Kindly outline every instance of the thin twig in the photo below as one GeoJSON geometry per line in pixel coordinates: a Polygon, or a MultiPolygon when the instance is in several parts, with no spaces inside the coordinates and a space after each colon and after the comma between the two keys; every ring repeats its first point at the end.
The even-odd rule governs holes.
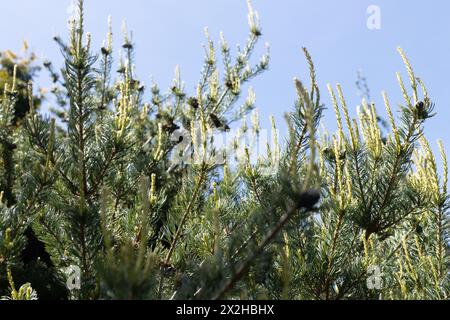
{"type": "Polygon", "coordinates": [[[213,300],[217,300],[222,299],[227,292],[231,290],[240,279],[245,276],[245,275],[257,256],[261,253],[266,246],[272,242],[272,241],[283,228],[291,218],[301,207],[301,203],[298,203],[293,206],[282,216],[277,224],[274,228],[270,230],[260,245],[256,249],[252,255],[240,266],[234,274],[224,285],[218,292],[214,297],[213,300]]]}

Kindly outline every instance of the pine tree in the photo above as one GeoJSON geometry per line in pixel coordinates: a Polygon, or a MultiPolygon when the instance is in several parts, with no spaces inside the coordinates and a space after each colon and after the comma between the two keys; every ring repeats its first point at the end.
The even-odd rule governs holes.
{"type": "MultiPolygon", "coordinates": [[[[29,110],[29,106],[27,84],[35,78],[40,69],[36,62],[37,57],[33,52],[29,52],[28,43],[24,42],[20,55],[8,50],[0,53],[0,94],[4,93],[5,84],[12,85],[14,78],[14,90],[16,93],[16,100],[14,104],[14,116],[13,120],[17,126],[29,110]]],[[[43,96],[42,94],[37,95],[35,94],[34,99],[35,105],[38,107],[41,103],[43,96]]]]}
{"type": "Polygon", "coordinates": [[[363,99],[357,118],[352,120],[341,86],[328,86],[339,130],[333,134],[318,130],[324,108],[312,58],[307,50],[303,50],[309,69],[309,85],[298,79],[294,81],[297,97],[293,107],[285,116],[290,133],[282,143],[278,138],[276,121],[271,118],[273,143],[262,153],[256,149],[264,134],[255,111],[255,92],[250,88],[246,97],[243,91],[250,80],[268,69],[269,51],[254,65],[252,54],[262,34],[258,15],[249,2],[249,34],[247,43],[234,54],[222,34],[218,49],[206,30],[207,42],[203,71],[194,93],[187,91],[177,68],[172,86],[164,94],[156,84],[151,85],[151,102],[144,100],[145,85],[135,76],[134,43],[125,29],[117,76],[113,76],[113,49],[111,25],[102,49],[93,54],[90,34],[84,31],[83,0],[78,1],[78,18],[71,21],[68,43],[56,37],[64,57],[64,67],[58,73],[48,61],[46,67],[53,76],[59,108],[53,110],[55,117],[45,116],[36,110],[30,84],[28,90],[30,108],[20,128],[11,129],[16,93],[15,86],[7,84],[1,102],[0,121],[1,137],[17,147],[14,160],[20,170],[10,181],[17,198],[14,205],[2,205],[0,219],[0,249],[1,295],[16,299],[43,297],[35,283],[45,280],[54,293],[79,276],[79,286],[68,286],[67,293],[57,293],[75,299],[448,299],[449,281],[448,167],[443,146],[439,143],[444,175],[439,177],[437,161],[423,132],[423,126],[432,115],[434,105],[421,79],[416,76],[404,52],[398,49],[409,76],[411,93],[398,72],[398,79],[405,101],[400,107],[400,119],[395,118],[386,92],[382,95],[390,124],[387,135],[382,137],[376,105],[363,99]],[[51,258],[51,265],[25,264],[19,258],[26,245],[25,231],[29,225],[36,234],[51,258]],[[221,149],[216,142],[238,121],[243,121],[237,133],[221,149]],[[36,270],[45,270],[47,277],[35,279],[36,270]],[[19,277],[21,269],[27,269],[28,279],[19,277]],[[18,292],[14,284],[25,284],[18,292]],[[217,51],[224,64],[218,63],[217,51]]]}

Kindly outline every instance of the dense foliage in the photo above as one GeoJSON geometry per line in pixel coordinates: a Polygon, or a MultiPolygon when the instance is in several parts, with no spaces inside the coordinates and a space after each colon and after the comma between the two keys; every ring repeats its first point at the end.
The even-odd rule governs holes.
{"type": "Polygon", "coordinates": [[[242,90],[250,80],[268,68],[268,51],[255,65],[251,63],[252,53],[262,34],[258,16],[249,3],[249,35],[247,43],[234,55],[224,37],[218,48],[209,37],[201,77],[193,93],[186,90],[178,71],[170,90],[163,94],[155,83],[150,87],[151,101],[145,101],[146,88],[136,76],[133,61],[134,45],[126,30],[116,79],[113,75],[113,47],[111,30],[98,54],[92,51],[90,34],[84,31],[83,2],[79,0],[79,17],[71,22],[68,43],[57,37],[65,61],[61,72],[55,70],[50,62],[44,62],[55,83],[54,93],[59,106],[52,117],[39,113],[30,81],[26,92],[28,107],[19,125],[14,121],[20,96],[17,67],[5,83],[1,98],[0,120],[2,191],[0,221],[0,294],[9,299],[303,299],[449,299],[449,239],[447,179],[447,163],[442,144],[443,178],[437,174],[437,162],[423,133],[423,126],[432,115],[433,104],[421,79],[417,77],[403,51],[398,49],[409,76],[410,90],[397,73],[405,102],[399,108],[400,119],[395,119],[387,94],[383,94],[391,128],[387,135],[381,135],[376,106],[363,99],[357,119],[351,119],[341,86],[329,86],[338,125],[336,134],[318,130],[323,106],[312,59],[305,48],[304,53],[310,69],[309,86],[296,79],[297,99],[286,117],[289,133],[285,140],[279,142],[275,122],[272,118],[272,139],[264,152],[255,149],[265,133],[254,110],[255,94],[251,88],[246,96],[242,90]],[[238,132],[230,130],[231,123],[243,120],[238,132]],[[225,149],[216,143],[226,134],[225,149]],[[251,126],[245,119],[251,113],[251,126]],[[218,63],[218,51],[224,64],[218,63]]]}

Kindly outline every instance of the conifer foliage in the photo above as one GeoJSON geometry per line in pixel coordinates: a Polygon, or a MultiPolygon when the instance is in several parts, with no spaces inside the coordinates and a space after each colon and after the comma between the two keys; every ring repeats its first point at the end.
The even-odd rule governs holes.
{"type": "Polygon", "coordinates": [[[0,221],[0,294],[7,299],[436,299],[449,299],[449,198],[447,193],[448,169],[443,144],[439,143],[443,175],[438,175],[438,163],[423,133],[423,126],[433,114],[434,105],[421,79],[416,76],[404,52],[398,49],[409,78],[409,89],[398,72],[397,76],[405,101],[399,108],[400,119],[395,118],[387,93],[382,95],[390,124],[390,133],[381,136],[376,106],[363,100],[356,119],[352,119],[341,86],[328,86],[339,129],[334,134],[318,130],[324,108],[313,62],[307,50],[303,50],[310,72],[309,86],[295,78],[296,102],[285,118],[290,132],[282,144],[276,134],[276,124],[272,118],[273,144],[255,158],[254,153],[262,132],[254,107],[256,94],[250,88],[246,96],[243,89],[251,79],[268,69],[269,51],[253,64],[252,54],[262,35],[259,18],[249,2],[249,35],[246,44],[234,54],[222,34],[219,47],[208,36],[203,70],[193,93],[186,90],[178,69],[171,88],[164,94],[155,83],[149,89],[137,78],[133,61],[134,43],[125,29],[118,70],[114,70],[111,24],[103,48],[92,49],[90,34],[84,30],[83,1],[78,0],[78,18],[71,21],[68,42],[56,37],[64,59],[62,71],[55,71],[50,62],[44,62],[55,83],[54,91],[59,107],[52,110],[55,116],[47,116],[37,111],[31,81],[28,86],[29,110],[19,125],[13,122],[18,94],[14,79],[6,83],[0,102],[0,135],[3,157],[1,172],[8,188],[2,191],[0,221]],[[41,257],[33,261],[24,260],[24,252],[35,249],[25,231],[31,229],[45,249],[41,257]],[[225,150],[216,146],[217,136],[230,133],[230,126],[241,119],[242,125],[225,150]],[[146,102],[146,91],[151,92],[151,100],[146,102]],[[14,203],[8,200],[11,193],[15,195],[14,203]],[[251,114],[251,127],[245,120],[251,114]]]}

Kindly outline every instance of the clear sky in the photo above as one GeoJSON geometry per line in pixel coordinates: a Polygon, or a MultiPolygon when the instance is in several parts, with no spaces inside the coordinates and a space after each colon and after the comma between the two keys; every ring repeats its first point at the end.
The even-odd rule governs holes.
{"type": "MultiPolygon", "coordinates": [[[[300,51],[301,45],[308,48],[315,62],[324,102],[328,109],[325,115],[325,124],[334,129],[334,118],[326,87],[327,83],[341,83],[353,116],[359,100],[355,84],[357,70],[361,69],[367,78],[373,100],[378,104],[378,110],[384,110],[380,93],[383,89],[388,92],[392,105],[403,103],[394,73],[401,70],[406,81],[407,77],[401,60],[396,51],[397,46],[402,46],[412,62],[417,75],[423,79],[436,106],[437,116],[427,122],[426,133],[436,151],[436,139],[441,138],[450,151],[450,0],[421,1],[415,0],[343,0],[339,1],[323,0],[253,0],[253,5],[260,15],[263,31],[263,41],[258,48],[259,53],[263,53],[265,40],[270,43],[272,56],[269,71],[251,82],[257,96],[257,103],[263,120],[274,114],[279,124],[283,124],[283,113],[291,109],[295,96],[292,78],[296,76],[308,81],[307,66],[300,51]],[[368,30],[366,23],[369,16],[366,11],[369,5],[378,5],[381,11],[381,30],[368,30]]],[[[169,86],[172,78],[174,67],[179,64],[187,88],[192,93],[201,70],[203,50],[201,44],[205,42],[203,28],[207,25],[214,40],[222,30],[230,45],[244,42],[248,33],[246,0],[86,0],[86,13],[87,29],[92,33],[95,44],[99,49],[107,31],[107,16],[112,15],[117,49],[120,45],[121,19],[127,19],[128,29],[132,30],[137,49],[136,54],[137,71],[140,78],[148,84],[152,75],[162,88],[169,86]]],[[[0,50],[9,49],[18,51],[24,38],[39,56],[60,63],[61,58],[58,48],[51,38],[55,34],[66,35],[67,8],[70,0],[0,0],[0,50]]]]}

